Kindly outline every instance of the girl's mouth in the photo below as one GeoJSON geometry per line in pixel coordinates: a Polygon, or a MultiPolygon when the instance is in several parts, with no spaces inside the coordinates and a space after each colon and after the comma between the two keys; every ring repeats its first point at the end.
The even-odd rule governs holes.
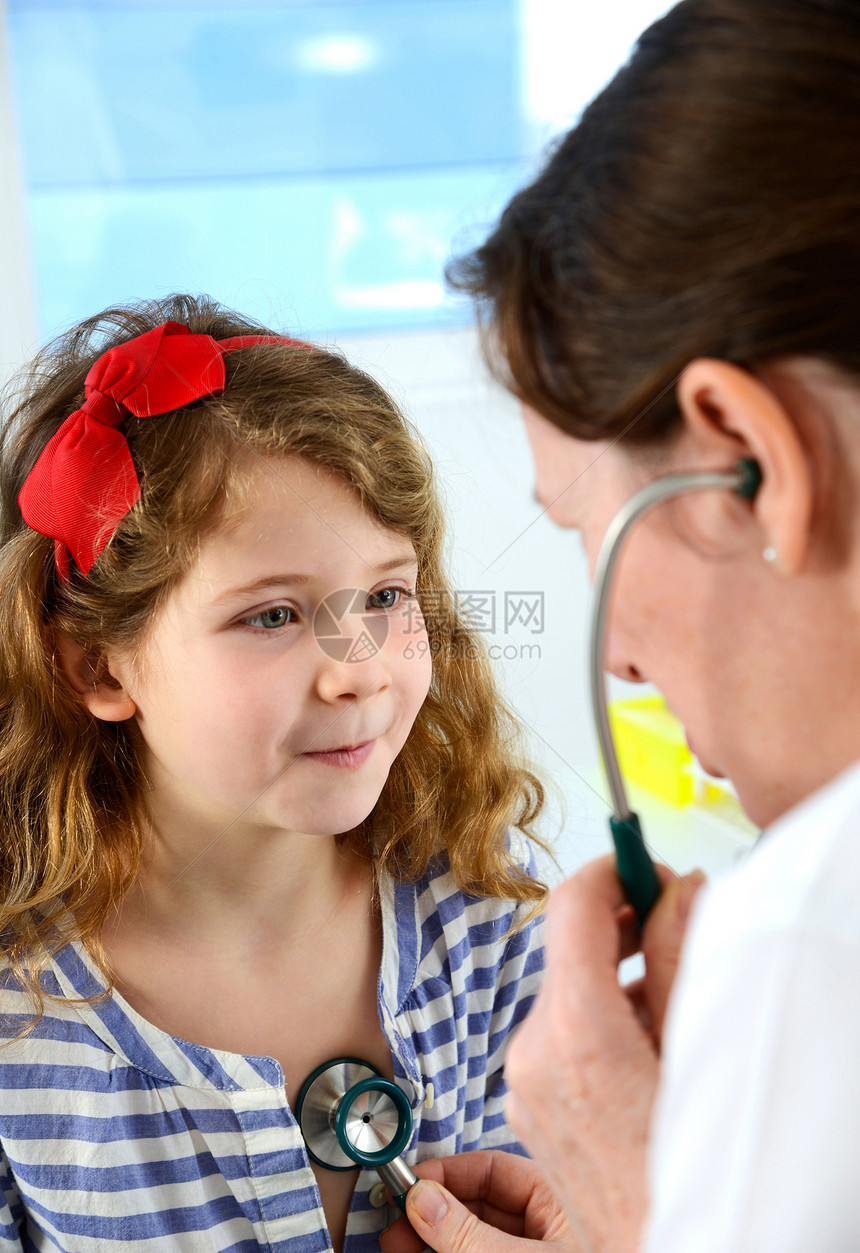
{"type": "Polygon", "coordinates": [[[309,759],[328,765],[343,768],[356,768],[363,764],[369,757],[376,742],[374,739],[355,746],[347,746],[327,751],[307,752],[302,755],[309,759]]]}

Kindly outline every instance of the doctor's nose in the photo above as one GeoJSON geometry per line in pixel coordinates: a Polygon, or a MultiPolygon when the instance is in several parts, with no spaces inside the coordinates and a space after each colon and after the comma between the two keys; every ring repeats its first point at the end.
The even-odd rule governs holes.
{"type": "Polygon", "coordinates": [[[618,678],[631,683],[643,683],[647,681],[646,676],[631,662],[625,656],[618,646],[614,636],[610,633],[607,637],[605,645],[604,660],[605,669],[618,678]]]}

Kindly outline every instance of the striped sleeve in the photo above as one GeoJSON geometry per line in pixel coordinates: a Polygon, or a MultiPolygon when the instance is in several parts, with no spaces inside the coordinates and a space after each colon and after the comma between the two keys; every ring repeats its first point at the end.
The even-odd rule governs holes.
{"type": "Polygon", "coordinates": [[[534,919],[512,935],[507,945],[503,965],[504,977],[497,988],[487,1038],[487,1063],[481,1144],[481,1148],[497,1148],[525,1155],[525,1150],[513,1135],[505,1119],[505,1105],[507,1086],[504,1075],[504,1055],[512,1034],[528,1013],[536,996],[543,967],[543,918],[534,919]]]}
{"type": "MultiPolygon", "coordinates": [[[[411,893],[401,886],[398,936],[399,1010],[395,1025],[406,1077],[414,1087],[415,1139],[410,1149],[415,1161],[490,1147],[524,1153],[505,1120],[504,1054],[511,1035],[526,1016],[537,994],[543,966],[543,924],[541,916],[518,926],[530,911],[531,905],[504,899],[473,896],[459,889],[444,863],[411,893]]],[[[531,870],[528,852],[517,861],[531,870]]]]}

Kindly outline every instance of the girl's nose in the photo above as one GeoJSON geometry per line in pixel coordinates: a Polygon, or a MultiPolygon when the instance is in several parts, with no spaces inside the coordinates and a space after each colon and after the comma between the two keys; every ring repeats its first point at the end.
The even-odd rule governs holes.
{"type": "Polygon", "coordinates": [[[317,673],[317,690],[321,698],[328,703],[334,703],[340,700],[362,700],[386,689],[390,683],[390,674],[381,653],[377,652],[348,660],[342,660],[324,655],[317,673]]]}

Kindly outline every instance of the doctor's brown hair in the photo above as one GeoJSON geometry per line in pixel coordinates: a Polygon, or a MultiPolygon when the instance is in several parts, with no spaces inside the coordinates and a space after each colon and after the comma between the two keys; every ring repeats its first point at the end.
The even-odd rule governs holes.
{"type": "Polygon", "coordinates": [[[99,935],[108,914],[139,874],[145,831],[145,786],[134,719],[112,724],[91,715],[62,676],[51,643],[53,629],[66,631],[96,658],[110,647],[133,652],[145,643],[148,626],[196,557],[200,541],[246,500],[243,476],[249,459],[299,455],[340,475],[379,523],[410,538],[418,555],[418,601],[433,601],[425,617],[434,661],[432,687],[372,813],[347,839],[379,868],[409,880],[423,875],[433,858],[446,853],[457,884],[471,893],[540,905],[547,889],[517,864],[506,835],[512,826],[529,833],[544,801],[543,788],[518,751],[518,725],[497,691],[484,644],[457,611],[443,564],[443,522],[429,458],[392,400],[377,383],[334,351],[279,344],[253,346],[227,356],[224,394],[154,419],[128,417],[123,426],[142,487],[142,498],[124,518],[86,577],[74,565],[68,582],[57,578],[53,541],[25,526],[17,500],[22,484],[42,449],[66,417],[81,404],[87,370],[106,349],[172,319],[216,339],[268,331],[208,300],[183,295],[132,307],[111,309],[70,331],[37,358],[26,385],[26,398],[6,422],[2,438],[0,571],[0,947],[41,1011],[38,977],[50,953],[72,938],[81,939],[110,979],[99,935]]]}
{"type": "Polygon", "coordinates": [[[678,422],[673,383],[696,357],[717,357],[747,368],[788,355],[812,355],[860,375],[860,7],[856,0],[684,0],[642,35],[630,60],[585,111],[579,124],[562,139],[538,178],[513,198],[484,246],[449,266],[449,281],[477,298],[490,367],[519,398],[573,437],[646,445],[670,438],[678,422]]]}

